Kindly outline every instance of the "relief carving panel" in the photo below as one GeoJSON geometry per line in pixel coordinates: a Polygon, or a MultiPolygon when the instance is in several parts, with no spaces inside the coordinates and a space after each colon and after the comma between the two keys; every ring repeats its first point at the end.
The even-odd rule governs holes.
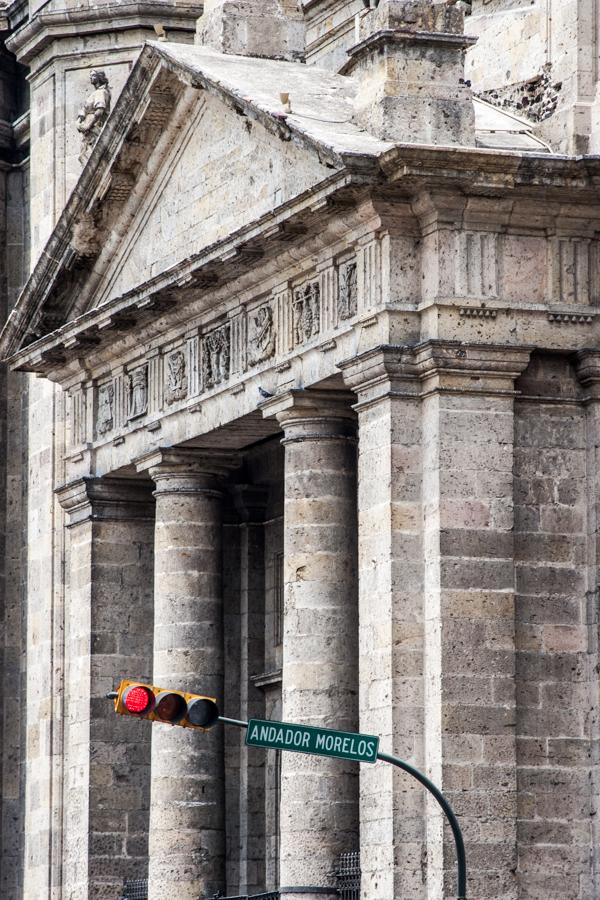
{"type": "Polygon", "coordinates": [[[228,380],[230,372],[231,350],[231,344],[230,325],[226,324],[214,330],[205,336],[203,343],[203,388],[207,389],[223,383],[228,380]]]}
{"type": "Polygon", "coordinates": [[[294,291],[293,308],[293,342],[295,346],[304,344],[320,333],[321,324],[320,309],[320,284],[316,281],[312,281],[294,291]]]}
{"type": "Polygon", "coordinates": [[[167,356],[167,380],[165,394],[165,401],[170,405],[177,401],[184,399],[187,395],[188,389],[188,381],[185,355],[180,349],[167,356]]]}
{"type": "Polygon", "coordinates": [[[96,428],[97,434],[102,436],[113,430],[114,424],[114,385],[111,381],[99,386],[98,391],[98,402],[96,428]]]}
{"type": "Polygon", "coordinates": [[[129,391],[128,418],[131,419],[139,417],[146,414],[148,407],[148,366],[146,364],[129,373],[129,391]]]}
{"type": "Polygon", "coordinates": [[[273,356],[275,349],[275,340],[276,336],[272,306],[266,304],[249,314],[248,361],[249,365],[254,365],[273,356]]]}
{"type": "Polygon", "coordinates": [[[357,261],[353,261],[339,267],[339,283],[338,302],[337,306],[339,320],[345,320],[350,318],[357,314],[358,289],[357,278],[357,261]]]}

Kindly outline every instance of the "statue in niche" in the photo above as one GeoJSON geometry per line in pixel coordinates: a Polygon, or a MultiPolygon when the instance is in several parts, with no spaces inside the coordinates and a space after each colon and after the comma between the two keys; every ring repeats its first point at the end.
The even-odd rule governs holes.
{"type": "Polygon", "coordinates": [[[188,383],[186,372],[186,363],[184,353],[178,350],[171,354],[167,360],[167,386],[165,394],[165,398],[168,404],[171,404],[186,397],[187,393],[188,383]]]}
{"type": "Polygon", "coordinates": [[[114,387],[112,381],[100,386],[98,392],[98,408],[96,429],[99,435],[103,435],[111,431],[113,427],[113,414],[114,392],[114,387]]]}
{"type": "Polygon", "coordinates": [[[293,314],[294,344],[301,344],[309,340],[320,332],[320,287],[318,282],[310,282],[302,289],[297,290],[295,294],[293,314]]]}
{"type": "Polygon", "coordinates": [[[356,262],[351,262],[340,268],[339,277],[338,314],[340,320],[348,319],[355,315],[357,311],[357,267],[356,262]]]}
{"type": "Polygon", "coordinates": [[[249,340],[249,363],[252,365],[269,358],[275,353],[275,334],[272,309],[268,304],[259,308],[255,315],[250,316],[251,326],[251,332],[249,340]]]}
{"type": "Polygon", "coordinates": [[[148,400],[148,373],[147,366],[142,366],[129,374],[129,418],[132,419],[143,415],[147,412],[148,400]]]}
{"type": "Polygon", "coordinates": [[[93,89],[86,98],[83,105],[78,114],[77,128],[82,137],[79,161],[83,166],[92,150],[109,115],[111,107],[111,91],[108,83],[108,79],[104,71],[93,69],[90,74],[90,79],[93,89]]]}
{"type": "Polygon", "coordinates": [[[223,326],[210,333],[205,339],[204,366],[204,387],[209,388],[222,383],[229,378],[230,358],[230,331],[229,326],[223,326]]]}

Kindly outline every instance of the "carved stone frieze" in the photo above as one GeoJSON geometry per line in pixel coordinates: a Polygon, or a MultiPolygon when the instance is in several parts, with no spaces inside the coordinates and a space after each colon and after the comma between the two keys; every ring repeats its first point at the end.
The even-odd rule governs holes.
{"type": "Polygon", "coordinates": [[[170,405],[177,401],[184,399],[187,395],[188,389],[188,381],[185,355],[182,350],[177,350],[167,356],[167,379],[165,393],[165,401],[170,405]]]}
{"type": "Polygon", "coordinates": [[[311,281],[294,291],[293,308],[293,338],[294,345],[302,345],[320,333],[321,324],[320,307],[320,286],[318,281],[311,281]]]}
{"type": "Polygon", "coordinates": [[[208,333],[203,340],[203,388],[207,389],[223,383],[229,378],[230,370],[231,342],[230,325],[226,324],[208,333]]]}
{"type": "Polygon", "coordinates": [[[267,304],[253,311],[249,316],[248,355],[248,365],[253,365],[272,357],[275,351],[275,342],[276,334],[272,306],[267,304]]]}
{"type": "Polygon", "coordinates": [[[145,364],[129,373],[129,391],[128,418],[131,419],[139,417],[146,414],[148,407],[148,366],[145,364]]]}
{"type": "Polygon", "coordinates": [[[114,424],[114,386],[112,381],[99,386],[98,391],[98,404],[97,411],[96,430],[98,435],[104,435],[113,430],[114,424]]]}
{"type": "Polygon", "coordinates": [[[356,261],[351,261],[341,266],[339,270],[338,314],[339,320],[346,320],[356,315],[357,309],[358,292],[357,283],[357,265],[356,261]]]}

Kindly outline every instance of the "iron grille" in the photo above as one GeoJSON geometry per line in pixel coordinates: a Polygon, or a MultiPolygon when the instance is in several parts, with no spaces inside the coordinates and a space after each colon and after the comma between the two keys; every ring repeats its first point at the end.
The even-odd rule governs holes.
{"type": "Polygon", "coordinates": [[[336,868],[337,891],[341,900],[359,900],[360,896],[361,876],[360,859],[360,855],[359,851],[350,851],[340,855],[336,868]]]}
{"type": "Polygon", "coordinates": [[[139,879],[137,880],[125,880],[123,888],[123,895],[119,900],[148,900],[148,879],[139,879]]]}
{"type": "Polygon", "coordinates": [[[217,893],[211,900],[280,900],[280,896],[278,891],[274,891],[252,895],[240,895],[233,897],[223,897],[217,893]]]}

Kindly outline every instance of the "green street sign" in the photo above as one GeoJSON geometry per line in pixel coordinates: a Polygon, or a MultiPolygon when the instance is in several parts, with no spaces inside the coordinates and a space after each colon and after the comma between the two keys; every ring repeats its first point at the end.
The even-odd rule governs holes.
{"type": "Polygon", "coordinates": [[[334,757],[368,763],[376,763],[379,745],[379,738],[374,736],[354,733],[348,733],[330,729],[272,721],[253,719],[249,721],[246,733],[246,745],[251,746],[276,749],[330,757],[334,757]]]}

